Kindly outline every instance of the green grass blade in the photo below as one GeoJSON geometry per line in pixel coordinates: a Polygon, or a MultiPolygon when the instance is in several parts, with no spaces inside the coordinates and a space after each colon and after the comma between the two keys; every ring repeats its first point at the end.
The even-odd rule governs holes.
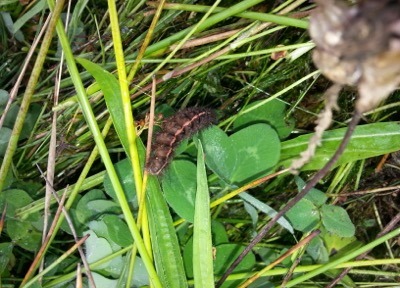
{"type": "MultiPolygon", "coordinates": [[[[399,122],[383,122],[364,125],[359,125],[356,129],[345,151],[336,164],[336,166],[355,161],[389,153],[400,150],[400,127],[399,122]]],[[[342,128],[325,132],[322,141],[322,146],[317,149],[316,154],[311,161],[302,168],[302,170],[316,170],[321,169],[334,153],[341,142],[344,134],[347,128],[342,128]]],[[[307,134],[282,143],[281,158],[281,165],[288,167],[295,158],[303,151],[307,148],[309,139],[313,134],[307,134]]]]}
{"type": "MultiPolygon", "coordinates": [[[[246,11],[247,12],[242,12],[235,15],[237,17],[245,18],[254,20],[258,20],[264,22],[271,22],[280,25],[291,26],[306,29],[308,28],[308,21],[274,14],[246,11]]],[[[165,5],[165,9],[190,11],[193,12],[201,12],[205,13],[209,11],[210,6],[202,5],[198,5],[174,3],[169,3],[165,5]]],[[[217,13],[231,8],[217,7],[213,13],[217,13]]]]}
{"type": "Polygon", "coordinates": [[[163,287],[188,287],[178,240],[169,210],[164,198],[159,184],[157,180],[154,176],[149,176],[148,183],[148,190],[146,194],[146,206],[148,210],[150,229],[154,258],[158,273],[163,284],[163,287]]]}
{"type": "MultiPolygon", "coordinates": [[[[399,235],[400,233],[400,227],[383,236],[367,244],[356,250],[351,252],[340,258],[325,264],[293,280],[286,283],[284,287],[292,287],[309,279],[324,272],[334,268],[341,264],[354,258],[363,253],[372,249],[380,244],[384,243],[386,241],[399,235]]],[[[281,287],[283,286],[278,286],[281,287]]]]}
{"type": "MultiPolygon", "coordinates": [[[[208,28],[220,22],[225,20],[230,17],[244,11],[264,1],[262,0],[246,0],[230,7],[229,8],[211,16],[205,21],[197,28],[197,33],[203,31],[208,28]]],[[[189,27],[179,32],[148,47],[145,53],[146,56],[162,49],[168,49],[169,46],[182,39],[193,29],[193,27],[189,27]]]]}
{"type": "Polygon", "coordinates": [[[197,169],[197,188],[195,206],[193,241],[193,270],[195,287],[205,287],[209,288],[214,287],[212,244],[211,229],[210,206],[210,200],[206,174],[203,149],[200,140],[198,146],[197,169]]]}

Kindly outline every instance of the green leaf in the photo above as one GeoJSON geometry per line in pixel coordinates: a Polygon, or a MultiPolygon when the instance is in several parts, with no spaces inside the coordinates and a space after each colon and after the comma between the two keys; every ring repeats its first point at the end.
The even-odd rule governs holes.
{"type": "Polygon", "coordinates": [[[172,162],[165,173],[162,178],[162,185],[165,197],[168,203],[175,212],[182,218],[193,223],[194,217],[194,206],[196,191],[196,184],[193,180],[196,176],[196,166],[191,162],[183,160],[177,160],[172,162]]]}
{"type": "Polygon", "coordinates": [[[163,287],[188,287],[184,267],[177,236],[175,230],[169,210],[161,191],[159,184],[156,177],[149,175],[148,182],[148,189],[146,193],[146,200],[149,217],[149,224],[154,258],[158,274],[163,285],[163,287]]]}
{"type": "Polygon", "coordinates": [[[244,127],[258,123],[265,123],[270,125],[275,128],[278,134],[280,139],[283,139],[290,135],[294,127],[294,119],[291,118],[287,120],[285,115],[287,104],[283,103],[284,102],[274,99],[261,105],[260,104],[265,101],[262,100],[253,102],[244,109],[235,120],[233,126],[235,130],[244,128],[244,127]]]}
{"type": "Polygon", "coordinates": [[[10,219],[6,221],[6,225],[8,234],[15,244],[16,244],[27,250],[32,251],[38,251],[42,236],[40,232],[35,229],[29,221],[22,222],[17,220],[10,219]]]}
{"type": "Polygon", "coordinates": [[[3,242],[5,243],[0,243],[0,278],[1,276],[9,264],[12,257],[12,253],[14,245],[12,243],[8,242],[3,242]]]}
{"type": "Polygon", "coordinates": [[[13,128],[15,122],[19,111],[20,107],[15,101],[10,107],[5,118],[4,119],[3,127],[7,127],[11,129],[13,128]]]}
{"type": "Polygon", "coordinates": [[[214,245],[224,244],[229,242],[225,227],[222,223],[217,221],[218,220],[212,220],[211,226],[212,234],[212,241],[214,245]]]}
{"type": "Polygon", "coordinates": [[[1,113],[3,110],[3,106],[5,106],[8,101],[9,97],[9,93],[6,90],[0,89],[0,109],[1,113]]]}
{"type": "Polygon", "coordinates": [[[107,278],[98,273],[94,272],[92,272],[93,278],[96,285],[96,287],[107,287],[111,288],[118,287],[118,280],[115,280],[107,278]]]}
{"type": "MultiPolygon", "coordinates": [[[[31,104],[28,109],[28,111],[25,118],[22,130],[21,129],[20,139],[25,139],[30,135],[39,116],[42,108],[43,107],[37,104],[31,104]]],[[[15,103],[13,103],[10,108],[4,120],[3,126],[11,129],[13,128],[20,109],[19,105],[15,103]]],[[[1,113],[3,109],[0,109],[1,113]]],[[[1,141],[0,144],[1,146],[1,141]]]]}
{"type": "MultiPolygon", "coordinates": [[[[318,207],[319,207],[325,203],[327,201],[328,197],[321,191],[315,188],[312,188],[306,195],[304,198],[309,200],[315,205],[318,207]]],[[[296,176],[295,179],[298,189],[299,192],[303,189],[306,184],[301,178],[296,176]]]]}
{"type": "Polygon", "coordinates": [[[120,205],[119,205],[113,201],[109,200],[97,199],[98,200],[89,201],[87,204],[87,209],[93,211],[93,215],[103,215],[108,213],[111,214],[121,214],[121,210],[120,205]]]}
{"type": "Polygon", "coordinates": [[[41,111],[44,108],[40,105],[32,103],[29,107],[29,109],[25,119],[24,122],[21,132],[20,139],[24,139],[29,137],[33,130],[40,115],[41,111]]]}
{"type": "MultiPolygon", "coordinates": [[[[246,248],[240,245],[234,244],[223,244],[215,247],[216,249],[214,268],[215,274],[219,275],[223,274],[226,270],[240,254],[246,248]]],[[[234,270],[233,273],[247,272],[251,271],[255,264],[255,255],[251,252],[245,256],[240,263],[234,270]]]]}
{"type": "MultiPolygon", "coordinates": [[[[93,263],[106,257],[110,255],[114,252],[109,242],[104,238],[98,237],[94,231],[90,230],[85,232],[85,234],[90,234],[90,236],[85,242],[85,251],[88,263],[93,263]]],[[[117,256],[111,260],[104,263],[96,267],[95,271],[105,271],[114,277],[118,277],[120,275],[125,263],[124,262],[122,256],[117,256]]]]}
{"type": "Polygon", "coordinates": [[[324,241],[325,245],[329,254],[334,255],[340,257],[348,253],[353,250],[360,248],[363,244],[364,243],[358,242],[356,237],[352,236],[353,237],[343,237],[336,234],[330,232],[325,229],[327,228],[323,228],[322,227],[320,236],[324,241]]]}
{"type": "Polygon", "coordinates": [[[120,87],[118,81],[113,74],[109,72],[103,68],[99,65],[91,62],[91,61],[81,58],[77,58],[76,61],[84,67],[96,80],[100,87],[105,99],[108,110],[112,118],[114,127],[125,150],[127,153],[129,150],[129,145],[126,132],[126,128],[124,114],[123,103],[122,103],[120,87]]]}
{"type": "MultiPolygon", "coordinates": [[[[97,237],[106,239],[110,246],[113,252],[119,251],[121,248],[121,246],[115,243],[111,238],[109,234],[109,228],[103,220],[104,219],[99,219],[101,220],[93,220],[87,223],[86,227],[87,227],[95,233],[97,237]]],[[[83,230],[82,235],[84,235],[85,231],[84,232],[83,230]]]]}
{"type": "MultiPolygon", "coordinates": [[[[27,216],[23,218],[17,217],[17,219],[14,218],[17,213],[19,208],[22,208],[32,203],[34,201],[27,192],[21,189],[10,189],[1,192],[0,195],[0,211],[4,211],[3,210],[7,202],[7,210],[6,219],[10,219],[24,221],[28,223],[32,223],[40,221],[40,214],[37,212],[32,213],[27,216]]],[[[32,224],[32,228],[34,227],[32,224]]]]}
{"type": "Polygon", "coordinates": [[[316,263],[324,263],[328,262],[329,258],[329,254],[326,247],[325,248],[324,242],[322,238],[318,236],[311,240],[309,244],[306,249],[307,253],[311,256],[316,263]]]}
{"type": "Polygon", "coordinates": [[[331,205],[323,205],[321,208],[321,216],[322,222],[327,231],[335,234],[341,237],[349,237],[354,236],[355,232],[355,226],[351,221],[345,209],[337,206],[331,205]]]}
{"type": "Polygon", "coordinates": [[[212,245],[211,228],[210,205],[210,200],[205,166],[203,149],[200,141],[198,142],[197,171],[197,185],[195,205],[194,225],[193,236],[193,263],[194,285],[196,287],[214,287],[213,266],[213,256],[212,245]]]}
{"type": "Polygon", "coordinates": [[[309,200],[303,198],[290,209],[285,215],[291,223],[293,227],[297,230],[304,232],[309,232],[313,230],[318,225],[320,220],[320,216],[318,208],[309,200]]]}
{"type": "Polygon", "coordinates": [[[106,215],[102,219],[106,225],[108,230],[108,234],[111,240],[115,242],[117,244],[122,247],[126,247],[132,244],[133,243],[133,239],[129,231],[129,229],[127,225],[122,219],[115,215],[106,215]]]}
{"type": "MultiPolygon", "coordinates": [[[[334,167],[347,163],[389,153],[400,150],[400,127],[399,122],[385,122],[363,125],[359,125],[356,129],[345,151],[334,167]]],[[[327,163],[334,153],[341,142],[344,134],[347,128],[342,128],[334,130],[325,131],[322,142],[322,146],[317,149],[316,154],[309,163],[304,166],[301,170],[316,170],[320,169],[327,163]]],[[[298,158],[300,153],[307,149],[309,138],[314,134],[307,134],[282,143],[281,157],[280,164],[288,168],[294,159],[298,158]]]]}
{"type": "Polygon", "coordinates": [[[8,144],[10,137],[12,133],[12,129],[6,127],[2,127],[1,129],[0,127],[0,157],[3,157],[5,154],[8,144]]]}
{"type": "Polygon", "coordinates": [[[102,190],[97,189],[93,189],[84,195],[79,201],[76,208],[76,217],[79,222],[83,224],[87,224],[87,222],[99,214],[97,212],[89,209],[87,209],[87,206],[90,201],[101,199],[105,199],[106,197],[103,192],[102,190]]]}
{"type": "Polygon", "coordinates": [[[269,125],[263,124],[256,124],[245,128],[235,133],[229,137],[220,129],[214,126],[202,132],[201,137],[206,157],[206,162],[209,168],[216,174],[227,182],[232,184],[236,184],[250,181],[267,174],[278,162],[280,155],[280,142],[277,133],[269,125]]]}
{"type": "MultiPolygon", "coordinates": [[[[132,170],[131,161],[127,158],[120,161],[114,165],[117,174],[119,179],[128,201],[133,203],[134,206],[137,207],[137,203],[136,188],[135,184],[132,170]]],[[[107,173],[104,177],[104,186],[106,193],[116,201],[118,201],[110,178],[107,173]]]]}

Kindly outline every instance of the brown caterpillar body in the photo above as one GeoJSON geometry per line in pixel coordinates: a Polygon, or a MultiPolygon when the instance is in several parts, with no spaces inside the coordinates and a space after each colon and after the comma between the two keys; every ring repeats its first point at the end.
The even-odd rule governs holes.
{"type": "Polygon", "coordinates": [[[152,152],[145,169],[151,174],[158,175],[164,170],[171,160],[177,147],[182,140],[192,137],[195,133],[216,123],[217,118],[214,110],[201,107],[192,107],[186,108],[180,110],[173,115],[165,119],[164,120],[161,126],[161,131],[155,134],[152,152]]]}

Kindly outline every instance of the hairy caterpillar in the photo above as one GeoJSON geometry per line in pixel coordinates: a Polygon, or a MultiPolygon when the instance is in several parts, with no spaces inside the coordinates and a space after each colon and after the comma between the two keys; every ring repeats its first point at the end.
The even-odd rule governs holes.
{"type": "Polygon", "coordinates": [[[216,123],[217,119],[216,114],[214,110],[202,107],[188,107],[190,108],[185,108],[178,111],[173,115],[163,120],[160,131],[154,137],[154,142],[151,155],[146,165],[146,169],[150,174],[159,175],[167,166],[173,157],[176,148],[182,140],[192,137],[195,133],[216,123]]]}

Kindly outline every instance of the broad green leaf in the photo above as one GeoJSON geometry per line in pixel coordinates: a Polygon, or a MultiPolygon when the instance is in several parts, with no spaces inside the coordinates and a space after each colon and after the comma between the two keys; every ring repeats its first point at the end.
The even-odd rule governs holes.
{"type": "Polygon", "coordinates": [[[316,263],[326,263],[329,259],[329,254],[326,247],[325,247],[323,239],[319,236],[312,239],[306,249],[307,252],[312,258],[316,263]]]}
{"type": "Polygon", "coordinates": [[[0,111],[2,112],[4,107],[2,106],[5,106],[8,101],[9,97],[9,93],[6,90],[0,89],[0,111]]]}
{"type": "Polygon", "coordinates": [[[244,110],[244,112],[250,109],[252,110],[247,113],[241,112],[235,121],[233,126],[235,130],[240,129],[253,124],[260,123],[265,123],[271,125],[276,130],[278,134],[280,139],[283,139],[290,135],[294,127],[294,120],[291,118],[286,120],[286,111],[287,105],[281,101],[274,99],[260,106],[258,106],[262,101],[256,101],[247,106],[244,110]]]}
{"type": "Polygon", "coordinates": [[[24,139],[29,137],[32,132],[40,114],[43,107],[40,105],[34,103],[29,106],[29,108],[28,112],[24,121],[23,127],[21,131],[20,139],[24,139]]]}
{"type": "Polygon", "coordinates": [[[99,214],[97,212],[87,208],[87,206],[89,202],[94,200],[103,199],[103,201],[106,197],[101,189],[93,189],[84,195],[79,201],[76,208],[76,217],[79,222],[83,224],[87,224],[87,222],[99,214]]]}
{"type": "Polygon", "coordinates": [[[36,230],[28,220],[23,222],[16,220],[10,219],[6,221],[6,225],[8,234],[15,244],[20,246],[25,249],[31,251],[37,251],[40,245],[42,236],[40,231],[36,230]]]}
{"type": "Polygon", "coordinates": [[[122,247],[126,247],[132,244],[133,243],[133,239],[129,231],[129,229],[126,223],[119,217],[115,215],[106,215],[102,219],[106,225],[108,230],[108,234],[111,240],[122,247]]]}
{"type": "MultiPolygon", "coordinates": [[[[93,263],[104,258],[105,257],[110,255],[114,252],[109,242],[104,238],[98,237],[94,231],[90,230],[85,232],[85,234],[90,234],[90,236],[85,242],[85,251],[88,263],[93,263]]],[[[120,275],[125,263],[124,262],[122,256],[117,256],[111,260],[101,265],[96,267],[95,271],[105,271],[113,277],[117,277],[120,275]]]]}
{"type": "Polygon", "coordinates": [[[228,137],[222,130],[214,126],[202,132],[201,137],[206,157],[207,166],[228,183],[235,184],[246,182],[260,177],[270,172],[273,167],[277,164],[280,156],[280,142],[277,133],[268,124],[255,124],[241,130],[228,137]]]}
{"type": "Polygon", "coordinates": [[[197,146],[198,147],[197,166],[197,184],[195,206],[193,238],[193,262],[194,284],[195,287],[214,287],[213,258],[211,230],[210,203],[210,199],[208,187],[207,178],[204,160],[204,153],[200,140],[197,146]]]}
{"type": "Polygon", "coordinates": [[[120,206],[118,204],[111,200],[95,199],[97,200],[89,201],[87,204],[87,209],[93,211],[94,216],[95,215],[103,215],[108,213],[111,214],[121,214],[122,212],[120,206]]]}
{"type": "MultiPolygon", "coordinates": [[[[15,216],[20,208],[22,208],[32,203],[34,201],[27,192],[21,189],[10,189],[1,192],[0,195],[0,211],[3,211],[5,205],[7,202],[7,208],[6,219],[15,220],[19,220],[22,222],[33,223],[33,222],[37,223],[40,219],[41,220],[39,212],[32,213],[25,217],[17,217],[15,216]]],[[[32,224],[32,230],[34,227],[32,224]]]]}
{"type": "MultiPolygon", "coordinates": [[[[12,253],[14,245],[12,243],[8,242],[3,242],[5,243],[0,243],[0,256],[1,254],[0,261],[0,276],[1,276],[9,264],[10,261],[12,257],[12,253]]],[[[11,263],[10,266],[12,266],[11,263]]]]}
{"type": "Polygon", "coordinates": [[[12,133],[12,129],[5,127],[1,127],[0,130],[0,157],[3,157],[5,154],[8,144],[10,137],[12,133]]]}
{"type": "MultiPolygon", "coordinates": [[[[318,207],[319,207],[325,203],[327,201],[328,197],[321,191],[315,188],[312,188],[306,195],[304,198],[309,200],[315,205],[318,207]]],[[[298,189],[299,192],[303,189],[306,184],[301,178],[296,176],[295,179],[298,189]]]]}
{"type": "Polygon", "coordinates": [[[236,163],[236,155],[234,149],[228,136],[219,127],[213,126],[205,130],[200,133],[200,138],[202,142],[206,156],[206,162],[208,167],[216,174],[222,179],[229,182],[231,176],[232,170],[236,163]]]}
{"type": "Polygon", "coordinates": [[[212,220],[211,226],[212,232],[212,239],[213,245],[215,245],[224,244],[229,242],[225,227],[222,223],[217,221],[218,220],[212,220]]]}
{"type": "Polygon", "coordinates": [[[341,256],[339,255],[344,255],[350,251],[356,249],[360,248],[363,244],[356,240],[358,239],[354,236],[350,237],[343,237],[336,234],[330,232],[323,228],[319,237],[321,237],[324,241],[326,247],[329,254],[335,255],[335,258],[338,253],[340,258],[341,256]]]}
{"type": "Polygon", "coordinates": [[[7,127],[11,129],[12,129],[16,120],[20,107],[15,101],[10,107],[5,118],[4,119],[3,127],[7,127]]]}
{"type": "Polygon", "coordinates": [[[346,210],[341,207],[336,206],[332,205],[323,205],[321,208],[321,216],[322,222],[324,226],[327,231],[335,234],[341,237],[349,237],[354,236],[355,232],[355,226],[351,221],[348,215],[346,210]]]}
{"type": "MultiPolygon", "coordinates": [[[[109,228],[103,220],[102,218],[98,220],[93,220],[89,222],[85,225],[86,231],[87,227],[95,233],[98,238],[102,238],[106,239],[110,246],[113,252],[119,251],[121,248],[121,246],[114,242],[111,238],[109,234],[109,228]]],[[[82,232],[82,235],[84,235],[84,232],[82,232]]]]}
{"type": "MultiPolygon", "coordinates": [[[[223,274],[226,270],[240,254],[245,248],[245,246],[234,244],[223,244],[215,247],[216,249],[214,268],[215,275],[219,275],[223,274]]],[[[251,252],[245,256],[240,263],[234,270],[234,273],[247,272],[251,271],[255,264],[255,255],[251,252]]]]}
{"type": "MultiPolygon", "coordinates": [[[[131,161],[127,158],[120,161],[114,165],[117,174],[128,201],[133,203],[136,208],[137,206],[136,186],[135,186],[131,163],[131,161]]],[[[116,195],[112,183],[107,173],[104,177],[104,186],[106,193],[116,201],[117,201],[116,195]]]]}
{"type": "Polygon", "coordinates": [[[98,273],[94,272],[92,272],[93,278],[96,285],[96,287],[102,287],[113,288],[117,288],[118,286],[118,280],[112,279],[107,278],[98,273]]]}
{"type": "Polygon", "coordinates": [[[303,198],[290,209],[285,215],[295,229],[304,232],[309,232],[313,230],[319,223],[320,219],[320,215],[317,207],[309,200],[303,198]]]}
{"type": "Polygon", "coordinates": [[[191,162],[183,160],[176,160],[171,163],[162,178],[162,185],[165,197],[168,203],[175,212],[182,218],[193,223],[194,215],[194,206],[196,190],[196,184],[193,180],[196,176],[196,166],[191,162]]]}
{"type": "MultiPolygon", "coordinates": [[[[28,111],[25,118],[22,130],[21,131],[20,139],[24,139],[28,137],[30,135],[39,116],[42,108],[43,107],[39,105],[34,103],[29,106],[28,111]]],[[[20,107],[17,103],[13,103],[10,108],[4,120],[3,126],[11,129],[13,128],[20,109],[20,107]]],[[[1,115],[3,109],[0,109],[1,115]]]]}
{"type": "MultiPolygon", "coordinates": [[[[400,150],[400,127],[399,122],[384,122],[364,125],[359,125],[356,129],[345,151],[335,166],[355,161],[389,153],[400,150]]],[[[309,163],[304,166],[301,170],[316,170],[320,169],[327,163],[334,153],[341,142],[344,134],[347,128],[342,128],[334,130],[325,131],[322,142],[322,146],[317,149],[316,154],[309,163]]],[[[300,153],[307,149],[309,138],[314,134],[307,134],[282,143],[281,159],[279,164],[289,168],[293,160],[298,158],[300,153]]]]}
{"type": "Polygon", "coordinates": [[[125,151],[129,152],[129,146],[127,137],[123,106],[121,98],[121,93],[118,81],[113,74],[104,69],[100,66],[88,60],[81,58],[77,58],[77,62],[83,66],[96,80],[104,94],[104,96],[108,110],[113,120],[113,124],[121,142],[124,147],[125,151]]]}
{"type": "Polygon", "coordinates": [[[157,270],[157,272],[164,287],[174,287],[178,288],[183,287],[188,287],[184,267],[177,236],[175,230],[168,206],[167,206],[156,177],[149,175],[146,196],[146,205],[149,217],[149,224],[154,258],[157,270]]]}

